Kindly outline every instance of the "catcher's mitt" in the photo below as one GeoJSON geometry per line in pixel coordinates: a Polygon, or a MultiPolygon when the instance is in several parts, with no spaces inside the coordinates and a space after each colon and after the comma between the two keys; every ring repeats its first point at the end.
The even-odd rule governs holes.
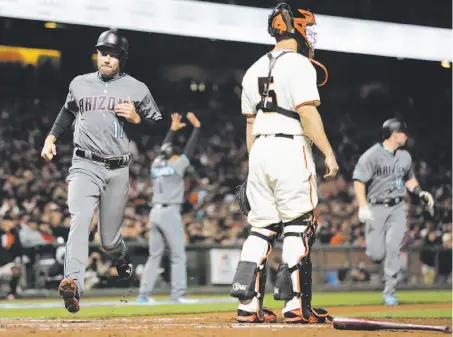
{"type": "Polygon", "coordinates": [[[245,182],[238,186],[236,190],[236,197],[238,201],[240,209],[240,211],[242,214],[247,216],[250,211],[250,205],[247,198],[246,191],[247,183],[245,180],[245,182]]]}

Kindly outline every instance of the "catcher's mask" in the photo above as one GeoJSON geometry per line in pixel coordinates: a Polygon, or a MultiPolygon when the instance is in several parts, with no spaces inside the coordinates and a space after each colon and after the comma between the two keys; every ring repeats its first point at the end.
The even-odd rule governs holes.
{"type": "Polygon", "coordinates": [[[280,3],[271,13],[268,18],[268,31],[271,36],[276,38],[281,37],[292,38],[296,40],[298,45],[298,52],[308,58],[313,63],[322,68],[325,73],[325,80],[318,86],[322,86],[327,82],[328,76],[328,72],[325,66],[314,60],[314,55],[316,40],[316,33],[309,28],[317,23],[314,14],[308,10],[298,9],[296,15],[294,15],[289,5],[285,3],[280,3]]]}

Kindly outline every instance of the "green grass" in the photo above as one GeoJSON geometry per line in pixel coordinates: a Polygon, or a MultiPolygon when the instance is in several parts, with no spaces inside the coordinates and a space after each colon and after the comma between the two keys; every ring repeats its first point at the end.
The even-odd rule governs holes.
{"type": "Polygon", "coordinates": [[[442,308],[440,309],[434,309],[412,310],[398,311],[388,312],[388,311],[369,313],[365,313],[349,314],[344,316],[354,317],[358,317],[377,318],[381,319],[388,318],[417,318],[422,319],[427,318],[450,319],[452,318],[452,308],[442,308]]]}
{"type": "MultiPolygon", "coordinates": [[[[62,301],[58,300],[61,304],[61,308],[6,309],[0,309],[0,318],[41,318],[45,319],[64,318],[80,319],[87,318],[106,318],[132,316],[144,316],[174,314],[235,311],[238,308],[236,303],[203,304],[183,305],[135,306],[85,307],[83,307],[83,303],[90,301],[101,300],[107,301],[124,299],[120,297],[116,298],[89,299],[81,301],[81,311],[75,315],[65,312],[62,301]]],[[[378,305],[382,304],[382,294],[378,292],[351,292],[347,293],[317,293],[313,294],[313,306],[326,307],[343,306],[378,305]]],[[[452,293],[449,291],[401,291],[398,295],[400,303],[405,304],[430,303],[452,303],[452,293]]],[[[448,313],[446,309],[431,309],[419,311],[407,311],[408,318],[412,315],[421,315],[427,313],[434,315],[440,314],[444,317],[451,315],[451,309],[448,313]],[[435,310],[439,310],[438,314],[435,310]]],[[[282,301],[275,301],[270,293],[265,296],[265,306],[273,308],[280,308],[284,305],[282,301]]],[[[407,313],[399,311],[399,312],[388,312],[376,313],[382,317],[387,317],[386,314],[391,315],[393,314],[400,315],[407,313]]],[[[126,299],[133,302],[135,297],[130,297],[126,299]]],[[[167,297],[156,297],[156,299],[164,299],[167,297]]],[[[217,296],[198,296],[201,297],[219,297],[217,296]]],[[[365,314],[369,318],[371,313],[367,313],[365,314]]],[[[359,307],[358,311],[360,315],[359,307]]]]}

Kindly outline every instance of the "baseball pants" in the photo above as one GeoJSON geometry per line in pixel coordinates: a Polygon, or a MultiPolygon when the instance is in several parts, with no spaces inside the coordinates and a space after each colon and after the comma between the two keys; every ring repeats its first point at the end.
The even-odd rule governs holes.
{"type": "Polygon", "coordinates": [[[304,136],[297,136],[293,139],[278,137],[271,135],[256,139],[250,152],[249,159],[249,173],[247,183],[247,197],[251,207],[248,217],[248,221],[252,227],[263,228],[275,223],[290,221],[314,209],[318,201],[317,193],[316,172],[312,156],[311,148],[304,136]]]}
{"type": "Polygon", "coordinates": [[[150,212],[150,228],[149,251],[149,257],[145,265],[139,291],[140,296],[148,296],[152,291],[158,276],[158,272],[165,249],[165,243],[167,243],[170,250],[171,276],[171,299],[175,300],[185,295],[187,287],[186,264],[186,256],[184,242],[184,233],[182,220],[180,212],[180,205],[172,205],[165,207],[158,205],[154,205],[150,212]]]}
{"type": "Polygon", "coordinates": [[[69,171],[68,202],[69,211],[71,216],[71,225],[66,248],[64,267],[65,278],[72,278],[78,286],[79,293],[83,294],[85,271],[88,259],[89,247],[89,237],[90,227],[96,208],[99,208],[98,228],[101,244],[107,253],[113,256],[124,250],[124,244],[121,235],[121,229],[129,188],[129,166],[112,170],[108,169],[101,163],[94,162],[87,159],[74,156],[72,165],[69,171]]]}
{"type": "MultiPolygon", "coordinates": [[[[270,135],[256,138],[249,155],[249,173],[247,183],[247,195],[251,208],[247,219],[253,231],[270,238],[271,232],[265,227],[282,222],[286,223],[299,217],[313,210],[318,203],[315,167],[312,157],[311,148],[304,136],[296,136],[292,139],[270,135]]],[[[241,261],[255,262],[259,265],[268,252],[268,242],[255,236],[249,236],[242,246],[241,261]]],[[[290,266],[294,266],[305,252],[305,247],[300,237],[286,237],[283,242],[282,261],[290,266]]],[[[248,300],[240,300],[238,308],[248,312],[257,312],[260,306],[258,297],[248,300]]],[[[285,303],[283,310],[284,313],[301,307],[301,300],[295,297],[285,303]]],[[[283,233],[300,233],[305,231],[306,226],[286,226],[283,233]]],[[[299,286],[298,271],[291,274],[294,291],[300,291],[299,286]]]]}
{"type": "Polygon", "coordinates": [[[369,205],[373,216],[373,220],[366,223],[366,253],[369,258],[376,262],[383,261],[385,282],[384,293],[385,296],[394,295],[396,288],[398,275],[401,269],[401,260],[400,251],[402,242],[406,229],[406,215],[404,203],[399,204],[391,207],[386,207],[383,205],[369,205]]]}

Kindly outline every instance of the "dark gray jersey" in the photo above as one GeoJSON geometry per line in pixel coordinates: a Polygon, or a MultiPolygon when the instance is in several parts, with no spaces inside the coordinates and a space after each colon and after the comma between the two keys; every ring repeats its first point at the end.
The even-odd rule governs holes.
{"type": "Polygon", "coordinates": [[[352,179],[361,181],[367,185],[367,197],[373,199],[380,199],[399,197],[404,196],[406,191],[404,182],[414,177],[411,155],[405,150],[401,150],[391,153],[384,149],[382,145],[379,143],[373,146],[364,153],[360,158],[355,168],[352,179]]]}
{"type": "Polygon", "coordinates": [[[134,104],[137,112],[142,119],[161,120],[162,116],[149,90],[145,84],[126,74],[109,80],[104,80],[99,77],[97,72],[78,76],[71,82],[65,104],[65,108],[75,114],[74,146],[107,156],[119,156],[129,153],[129,134],[137,127],[121,117],[117,117],[114,111],[116,105],[126,101],[129,97],[134,104]]]}
{"type": "Polygon", "coordinates": [[[158,204],[164,203],[169,204],[180,204],[183,202],[184,192],[184,175],[187,168],[190,164],[189,159],[184,154],[175,160],[164,160],[158,157],[154,160],[151,166],[151,175],[153,183],[153,195],[152,204],[158,204]]]}

